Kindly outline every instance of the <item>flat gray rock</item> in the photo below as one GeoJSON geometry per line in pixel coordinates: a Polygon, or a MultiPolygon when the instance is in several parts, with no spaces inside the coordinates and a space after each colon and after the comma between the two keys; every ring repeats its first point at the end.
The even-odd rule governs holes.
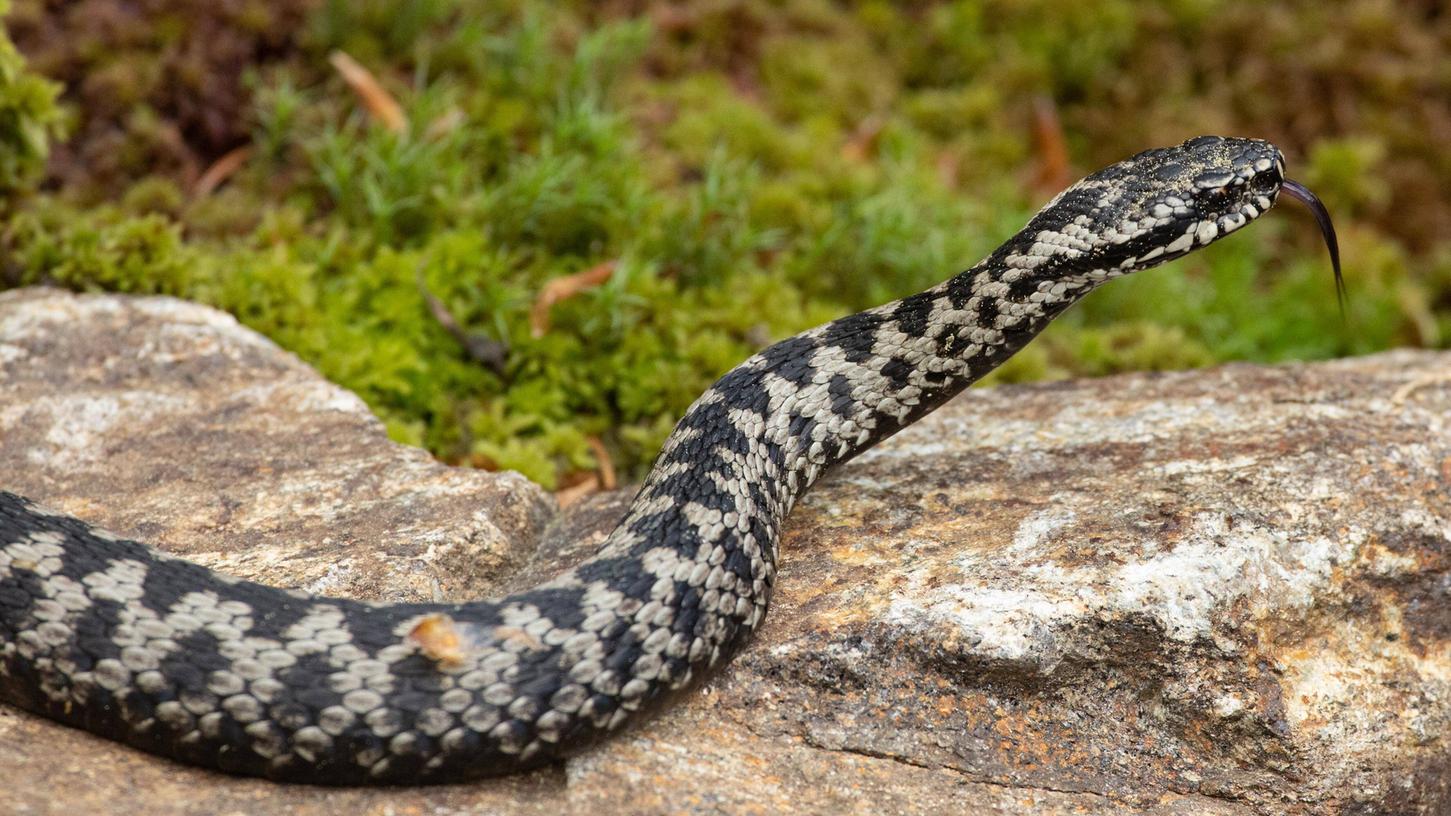
{"type": "MultiPolygon", "coordinates": [[[[0,779],[0,813],[232,814],[971,813],[998,814],[1444,814],[1451,802],[1451,354],[1405,351],[1314,365],[1251,366],[973,391],[832,474],[801,502],[787,527],[776,603],[761,633],[728,667],[648,721],[558,766],[498,781],[423,789],[327,790],[233,778],[172,763],[0,706],[0,779]]],[[[448,468],[390,441],[360,402],[222,313],[174,300],[21,290],[0,295],[0,486],[231,573],[308,590],[373,599],[464,598],[522,584],[587,553],[622,510],[628,494],[598,495],[560,516],[551,498],[519,476],[448,468]]]]}
{"type": "Polygon", "coordinates": [[[545,492],[521,476],[443,467],[421,450],[392,443],[362,401],[224,313],[175,299],[81,296],[33,288],[0,294],[0,470],[6,490],[40,498],[74,515],[101,518],[113,529],[219,570],[320,593],[403,601],[465,596],[489,589],[497,576],[531,554],[556,505],[545,492]]]}

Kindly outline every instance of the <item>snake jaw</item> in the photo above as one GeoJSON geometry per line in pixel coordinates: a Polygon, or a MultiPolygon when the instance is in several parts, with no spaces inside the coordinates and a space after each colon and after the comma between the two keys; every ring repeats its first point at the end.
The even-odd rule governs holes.
{"type": "Polygon", "coordinates": [[[1291,179],[1285,178],[1281,182],[1280,192],[1305,205],[1313,214],[1322,233],[1332,264],[1335,279],[1337,299],[1343,320],[1345,314],[1345,307],[1347,295],[1341,265],[1337,237],[1331,217],[1323,202],[1305,186],[1291,179]]]}

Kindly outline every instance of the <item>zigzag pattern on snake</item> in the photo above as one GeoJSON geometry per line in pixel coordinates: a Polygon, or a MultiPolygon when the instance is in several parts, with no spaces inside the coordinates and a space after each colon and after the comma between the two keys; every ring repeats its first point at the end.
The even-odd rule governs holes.
{"type": "Polygon", "coordinates": [[[865,450],[931,411],[1011,356],[1075,301],[1109,279],[1171,260],[1229,234],[1270,209],[1281,191],[1304,191],[1285,179],[1279,149],[1252,139],[1201,137],[1175,147],[1151,150],[1097,172],[1065,190],[984,261],[927,291],[820,326],[772,345],[728,372],[690,407],[664,446],[626,516],[591,559],[541,585],[505,598],[456,604],[379,604],[311,596],[223,576],[0,491],[0,700],[188,764],[286,780],[333,784],[438,782],[504,773],[541,764],[623,725],[632,715],[726,659],[763,620],[775,581],[778,533],[793,504],[827,469],[865,450]],[[447,647],[431,648],[418,632],[439,626],[447,647]]]}

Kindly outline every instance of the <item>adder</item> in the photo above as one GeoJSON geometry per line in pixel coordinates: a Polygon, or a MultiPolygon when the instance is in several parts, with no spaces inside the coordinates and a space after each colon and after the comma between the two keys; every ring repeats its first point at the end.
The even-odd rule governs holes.
{"type": "Polygon", "coordinates": [[[90,526],[11,493],[0,492],[0,700],[180,762],[276,779],[331,784],[442,782],[510,772],[544,763],[622,726],[635,714],[726,660],[762,622],[776,581],[779,532],[794,503],[823,473],[919,419],[1009,358],[1070,305],[1113,278],[1156,266],[1219,240],[1266,213],[1282,193],[1308,203],[1320,221],[1340,284],[1338,252],[1327,212],[1310,191],[1285,178],[1282,152],[1265,141],[1207,136],[1139,154],[1090,175],[1062,192],[982,262],[926,291],[819,326],[770,346],[726,373],[689,408],[667,440],[624,518],[590,559],[544,583],[504,598],[459,603],[378,603],[309,595],[229,577],[90,526]]]}

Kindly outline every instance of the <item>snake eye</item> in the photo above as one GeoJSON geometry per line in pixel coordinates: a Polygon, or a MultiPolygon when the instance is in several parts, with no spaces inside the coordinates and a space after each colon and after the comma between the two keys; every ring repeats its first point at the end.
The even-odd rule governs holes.
{"type": "Polygon", "coordinates": [[[1281,182],[1280,178],[1276,174],[1266,173],[1258,173],[1249,180],[1250,189],[1261,193],[1276,189],[1281,182]]]}

